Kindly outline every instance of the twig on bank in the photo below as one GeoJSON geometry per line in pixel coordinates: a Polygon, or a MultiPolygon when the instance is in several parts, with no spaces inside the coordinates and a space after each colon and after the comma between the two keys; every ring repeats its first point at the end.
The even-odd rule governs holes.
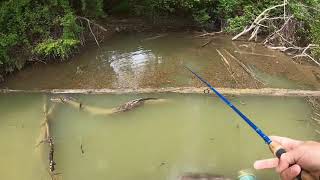
{"type": "Polygon", "coordinates": [[[238,85],[238,82],[234,76],[234,73],[232,72],[230,64],[220,51],[217,49],[216,50],[221,57],[221,60],[225,63],[223,63],[230,74],[232,78],[233,78],[237,85],[238,85]]]}
{"type": "Polygon", "coordinates": [[[265,84],[257,78],[256,77],[254,73],[240,60],[235,57],[228,51],[224,49],[223,50],[232,58],[242,67],[244,71],[248,73],[249,75],[250,76],[254,79],[262,84],[265,84]]]}

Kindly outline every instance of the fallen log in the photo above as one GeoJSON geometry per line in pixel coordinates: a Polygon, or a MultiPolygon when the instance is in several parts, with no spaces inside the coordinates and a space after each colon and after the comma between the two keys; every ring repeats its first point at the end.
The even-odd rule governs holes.
{"type": "MultiPolygon", "coordinates": [[[[150,88],[128,89],[61,89],[39,90],[24,90],[2,89],[1,88],[0,93],[39,93],[60,94],[133,94],[156,93],[167,93],[190,94],[200,94],[204,93],[204,90],[207,90],[207,87],[169,87],[165,88],[150,88]]],[[[315,97],[320,96],[320,90],[311,90],[287,89],[273,88],[249,89],[243,89],[221,88],[215,88],[223,94],[232,95],[236,95],[259,96],[291,96],[304,97],[313,96],[315,97]]]]}

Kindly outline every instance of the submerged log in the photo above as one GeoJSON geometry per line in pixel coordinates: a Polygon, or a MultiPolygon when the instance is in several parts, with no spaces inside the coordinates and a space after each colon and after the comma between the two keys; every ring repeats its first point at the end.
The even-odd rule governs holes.
{"type": "MultiPolygon", "coordinates": [[[[201,88],[193,87],[168,87],[166,88],[151,88],[129,89],[63,89],[41,90],[20,90],[4,89],[0,90],[0,93],[40,93],[63,94],[127,94],[132,93],[132,94],[155,93],[167,93],[190,94],[202,94],[208,87],[199,87],[201,88]]],[[[269,88],[255,89],[243,89],[221,88],[215,88],[223,94],[232,95],[268,96],[298,96],[302,97],[313,96],[320,96],[320,91],[292,89],[269,88]]]]}
{"type": "Polygon", "coordinates": [[[109,115],[132,110],[138,107],[143,105],[145,103],[151,101],[155,101],[161,102],[165,99],[151,98],[141,98],[132,100],[125,103],[117,107],[113,108],[106,108],[96,107],[88,105],[84,105],[83,103],[77,101],[70,97],[65,96],[61,96],[59,97],[51,98],[51,101],[58,103],[62,103],[67,104],[82,111],[84,111],[94,115],[109,115]]]}
{"type": "Polygon", "coordinates": [[[55,175],[55,166],[56,164],[54,160],[54,142],[53,138],[51,134],[50,127],[50,123],[51,115],[53,112],[56,106],[55,104],[52,105],[50,109],[48,109],[47,104],[47,99],[45,96],[44,101],[43,111],[44,115],[44,120],[42,124],[42,130],[41,134],[43,134],[41,141],[39,141],[36,147],[43,143],[47,143],[49,148],[48,159],[49,163],[49,167],[48,167],[50,174],[53,180],[53,176],[55,175]]]}

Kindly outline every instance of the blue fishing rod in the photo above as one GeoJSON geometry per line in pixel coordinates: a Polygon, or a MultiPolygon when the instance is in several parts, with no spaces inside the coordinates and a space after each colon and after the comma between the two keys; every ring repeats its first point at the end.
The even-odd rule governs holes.
{"type": "MultiPolygon", "coordinates": [[[[269,148],[274,155],[278,158],[280,158],[282,154],[286,153],[286,150],[278,143],[273,141],[260,129],[246,116],[237,108],[225,97],[217,91],[214,87],[209,84],[209,82],[204,79],[189,68],[185,66],[185,68],[191,72],[194,75],[201,81],[209,87],[220,99],[238,114],[254,131],[264,140],[267,145],[268,143],[269,148]]],[[[308,173],[304,170],[302,170],[298,176],[295,178],[298,180],[313,180],[314,178],[308,173]]]]}

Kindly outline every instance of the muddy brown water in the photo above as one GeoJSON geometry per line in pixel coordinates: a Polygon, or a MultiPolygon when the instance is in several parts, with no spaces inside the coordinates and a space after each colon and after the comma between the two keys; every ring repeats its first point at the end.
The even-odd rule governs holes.
{"type": "MultiPolygon", "coordinates": [[[[273,170],[259,171],[253,171],[252,167],[254,160],[273,157],[266,145],[247,125],[217,98],[205,95],[153,94],[129,94],[127,95],[72,95],[84,104],[104,108],[111,108],[135,98],[144,97],[156,97],[166,99],[160,103],[152,104],[147,104],[132,111],[108,116],[93,115],[65,104],[58,104],[50,119],[50,128],[55,144],[54,159],[56,163],[56,179],[85,180],[89,179],[102,180],[108,179],[115,180],[178,180],[182,175],[190,173],[197,175],[202,174],[211,174],[236,179],[238,170],[250,169],[261,180],[273,180],[279,178],[273,170]]],[[[21,180],[50,180],[48,169],[49,165],[47,144],[36,145],[43,133],[40,125],[44,118],[42,110],[43,104],[42,94],[4,94],[0,95],[0,160],[0,179],[21,180]]],[[[257,97],[232,97],[232,102],[268,134],[275,134],[305,140],[319,140],[320,136],[315,131],[316,127],[311,118],[311,108],[303,98],[257,97]]]]}
{"type": "Polygon", "coordinates": [[[218,87],[245,88],[270,87],[314,89],[320,87],[318,75],[320,74],[319,68],[312,66],[295,64],[292,60],[281,52],[270,50],[259,44],[243,42],[232,42],[230,36],[222,35],[213,36],[211,43],[204,47],[201,46],[211,39],[198,37],[193,33],[167,33],[162,34],[150,33],[141,33],[139,34],[122,34],[116,35],[109,39],[99,48],[94,45],[82,50],[78,55],[67,62],[48,64],[38,64],[29,66],[18,72],[8,77],[5,82],[0,85],[3,88],[21,89],[82,88],[120,88],[169,87],[192,86],[202,86],[199,82],[190,76],[190,75],[182,66],[186,65],[198,72],[205,78],[218,87]],[[265,85],[259,84],[242,69],[224,50],[224,49],[247,65],[265,85]],[[230,65],[234,78],[231,76],[216,49],[220,51],[226,58],[230,65]]]}

